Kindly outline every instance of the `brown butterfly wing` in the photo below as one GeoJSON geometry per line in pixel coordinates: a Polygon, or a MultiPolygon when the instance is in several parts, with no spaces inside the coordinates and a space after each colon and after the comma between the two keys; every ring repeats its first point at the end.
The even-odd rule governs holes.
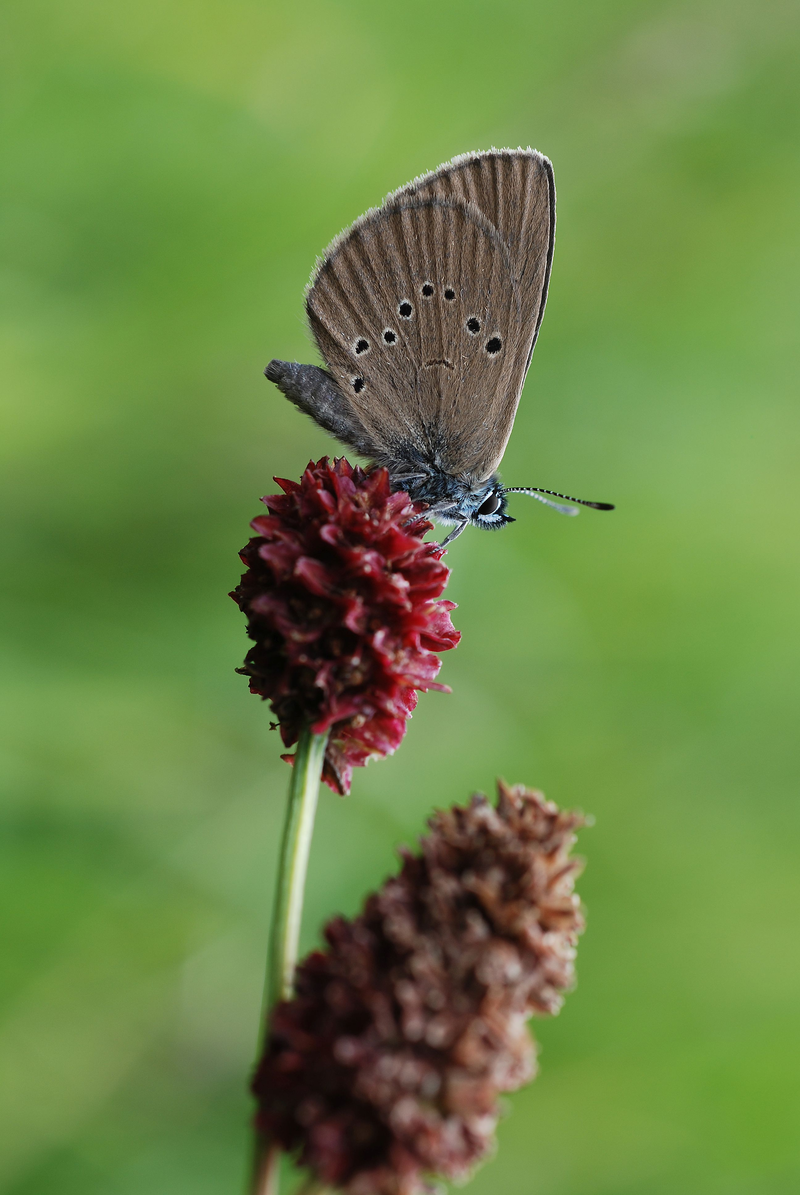
{"type": "Polygon", "coordinates": [[[530,328],[530,342],[526,355],[527,369],[544,312],[555,241],[555,186],[552,165],[545,156],[532,149],[501,149],[462,155],[401,189],[394,197],[457,199],[474,205],[497,229],[508,250],[523,317],[530,328]]]}
{"type": "Polygon", "coordinates": [[[386,459],[408,460],[410,445],[427,461],[449,473],[481,481],[497,468],[507,442],[543,307],[549,263],[546,242],[543,260],[531,263],[526,255],[531,246],[541,259],[541,239],[552,226],[543,216],[542,194],[547,197],[547,174],[537,154],[532,162],[490,165],[483,155],[457,161],[391,197],[382,208],[368,213],[333,243],[317,271],[306,299],[310,324],[322,354],[361,423],[376,442],[386,445],[386,459]],[[502,223],[503,232],[474,201],[481,200],[502,223]],[[511,193],[534,184],[539,188],[533,196],[511,193]]]}

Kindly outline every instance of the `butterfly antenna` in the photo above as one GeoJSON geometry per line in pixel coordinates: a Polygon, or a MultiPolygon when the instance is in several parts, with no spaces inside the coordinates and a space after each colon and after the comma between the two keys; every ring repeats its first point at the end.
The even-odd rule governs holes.
{"type": "Polygon", "coordinates": [[[597,502],[579,499],[540,487],[504,487],[504,493],[524,493],[535,498],[562,514],[572,516],[577,515],[579,510],[550,501],[545,495],[550,495],[564,499],[569,502],[599,510],[607,511],[615,509],[613,504],[597,502]]]}

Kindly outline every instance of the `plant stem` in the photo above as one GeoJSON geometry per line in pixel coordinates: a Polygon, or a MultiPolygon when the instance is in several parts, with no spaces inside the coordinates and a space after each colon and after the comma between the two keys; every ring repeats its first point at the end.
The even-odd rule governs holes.
{"type": "Polygon", "coordinates": [[[253,1169],[252,1182],[251,1187],[252,1195],[278,1195],[279,1184],[280,1150],[278,1146],[267,1146],[257,1141],[253,1169]]]}
{"type": "MultiPolygon", "coordinates": [[[[297,957],[307,868],[318,798],[320,780],[328,734],[316,735],[306,726],[300,734],[292,767],[271,925],[268,968],[264,988],[258,1043],[257,1060],[261,1057],[268,1028],[269,1014],[277,1002],[292,996],[297,957]]],[[[257,1139],[251,1187],[252,1195],[278,1195],[280,1152],[278,1146],[257,1139]]]]}
{"type": "Polygon", "coordinates": [[[262,1013],[262,1036],[265,1029],[268,1012],[278,1001],[291,997],[297,958],[307,867],[317,805],[320,779],[328,734],[314,735],[307,726],[300,734],[292,769],[282,843],[271,930],[269,967],[265,986],[262,1013]]]}
{"type": "MultiPolygon", "coordinates": [[[[263,1148],[256,1160],[252,1186],[252,1195],[278,1195],[280,1158],[280,1149],[276,1146],[263,1148]]],[[[307,1179],[296,1191],[294,1195],[332,1195],[328,1188],[312,1177],[307,1179]]]]}

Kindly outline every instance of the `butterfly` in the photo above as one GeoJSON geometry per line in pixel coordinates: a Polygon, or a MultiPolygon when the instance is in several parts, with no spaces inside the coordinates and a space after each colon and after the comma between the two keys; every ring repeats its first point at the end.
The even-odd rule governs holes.
{"type": "Polygon", "coordinates": [[[507,444],[545,309],[555,238],[555,185],[551,161],[531,148],[467,153],[406,184],[336,237],[317,264],[305,297],[309,326],[327,368],[272,360],[264,372],[289,400],[347,446],[388,470],[392,487],[428,504],[427,514],[454,528],[442,543],[449,544],[468,524],[494,530],[514,521],[507,513],[507,493],[527,493],[564,514],[578,514],[576,508],[552,502],[545,494],[605,511],[613,505],[576,499],[539,487],[503,487],[497,473],[507,444]]]}

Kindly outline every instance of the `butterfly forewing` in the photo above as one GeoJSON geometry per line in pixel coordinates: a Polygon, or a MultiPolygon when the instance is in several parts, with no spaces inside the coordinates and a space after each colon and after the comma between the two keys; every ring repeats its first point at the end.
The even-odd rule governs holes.
{"type": "Polygon", "coordinates": [[[446,472],[479,480],[489,476],[501,459],[510,431],[544,302],[552,242],[549,162],[530,151],[523,154],[487,154],[459,160],[396,194],[383,207],[364,216],[330,247],[316,274],[306,300],[310,324],[322,354],[360,421],[400,461],[411,444],[424,459],[446,472]]]}

